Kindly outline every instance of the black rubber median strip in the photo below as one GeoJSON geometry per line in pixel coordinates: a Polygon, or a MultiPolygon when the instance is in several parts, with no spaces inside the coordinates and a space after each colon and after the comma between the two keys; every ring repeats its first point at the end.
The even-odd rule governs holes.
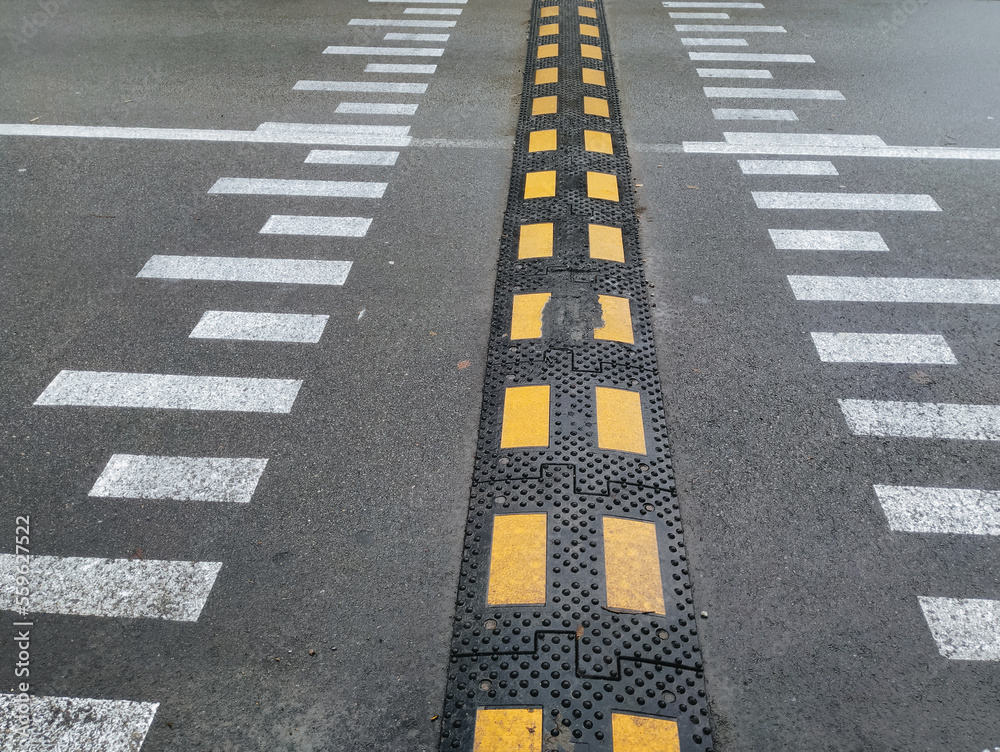
{"type": "Polygon", "coordinates": [[[440,749],[482,752],[665,752],[712,749],[711,723],[703,684],[695,614],[669,454],[628,158],[601,0],[535,1],[498,270],[481,422],[454,627],[440,749]]]}

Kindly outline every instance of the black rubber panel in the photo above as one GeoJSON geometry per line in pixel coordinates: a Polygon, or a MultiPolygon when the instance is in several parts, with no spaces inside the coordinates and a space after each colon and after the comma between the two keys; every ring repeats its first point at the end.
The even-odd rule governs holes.
{"type": "Polygon", "coordinates": [[[521,105],[499,261],[480,429],[457,602],[441,743],[441,752],[472,751],[477,708],[544,707],[543,750],[594,752],[612,750],[611,711],[676,719],[682,750],[712,750],[711,722],[702,677],[697,624],[668,447],[630,171],[603,8],[601,0],[534,1],[521,105]],[[487,606],[486,601],[494,513],[544,512],[549,516],[546,606],[487,606]],[[602,520],[604,514],[656,523],[667,616],[606,609],[602,520]],[[499,448],[505,388],[542,383],[551,386],[550,444],[545,450],[499,448]],[[594,386],[627,389],[641,394],[647,456],[597,448],[594,386]],[[509,340],[514,294],[550,291],[541,340],[509,340]],[[601,323],[600,293],[630,298],[635,345],[595,340],[591,332],[601,323]],[[624,264],[589,258],[588,224],[620,227],[624,238],[624,264]],[[553,258],[517,259],[520,226],[545,222],[554,223],[553,258]],[[555,198],[523,199],[526,172],[556,170],[557,185],[555,198]],[[587,170],[618,176],[619,203],[587,197],[587,170]],[[615,155],[586,152],[583,147],[583,129],[610,132],[615,155]],[[529,132],[557,129],[558,150],[528,153],[529,132]],[[531,117],[533,97],[558,95],[558,114],[531,117]],[[583,114],[584,95],[608,99],[611,119],[583,114]],[[606,88],[582,83],[582,66],[605,72],[606,88]],[[536,69],[559,67],[558,83],[534,85],[536,69]],[[537,45],[559,43],[559,57],[535,60],[537,45]],[[581,42],[602,47],[603,60],[581,58],[581,42]],[[560,35],[538,38],[540,23],[559,22],[560,35]],[[600,39],[579,36],[580,22],[599,26],[600,39]],[[559,5],[559,17],[540,19],[540,7],[559,5]],[[595,7],[598,19],[578,17],[578,6],[595,7]]]}

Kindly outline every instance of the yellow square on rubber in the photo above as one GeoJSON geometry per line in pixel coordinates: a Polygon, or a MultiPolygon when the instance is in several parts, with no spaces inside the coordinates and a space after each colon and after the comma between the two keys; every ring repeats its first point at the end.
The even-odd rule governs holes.
{"type": "Polygon", "coordinates": [[[613,752],[681,752],[677,722],[670,719],[626,714],[613,712],[612,717],[613,752]]]}
{"type": "MultiPolygon", "coordinates": [[[[598,199],[611,201],[615,202],[619,201],[619,195],[617,175],[587,171],[587,189],[588,197],[598,199]]],[[[553,178],[553,196],[554,194],[554,176],[553,178]]]]}
{"type": "MultiPolygon", "coordinates": [[[[539,171],[537,172],[527,172],[525,180],[525,187],[524,198],[528,199],[546,197],[554,197],[556,194],[556,171],[539,171]]],[[[617,184],[615,184],[615,191],[617,194],[617,184]]]]}
{"type": "Polygon", "coordinates": [[[604,132],[589,130],[584,130],[584,143],[586,151],[608,154],[613,154],[613,147],[610,134],[604,132]]]}
{"type": "Polygon", "coordinates": [[[539,45],[537,49],[537,58],[541,59],[559,56],[558,55],[558,43],[554,43],[550,44],[539,45]]]}
{"type": "Polygon", "coordinates": [[[610,117],[609,111],[608,100],[601,98],[585,96],[583,104],[585,114],[598,116],[608,118],[610,117]]]}
{"type": "Polygon", "coordinates": [[[622,263],[625,261],[624,254],[622,230],[618,227],[590,224],[588,228],[589,254],[591,258],[622,263]]]}
{"type": "Polygon", "coordinates": [[[579,27],[580,34],[583,36],[600,37],[600,35],[598,27],[594,25],[581,23],[579,27]]]}
{"type": "Polygon", "coordinates": [[[557,110],[558,97],[554,95],[550,96],[534,97],[532,101],[532,108],[531,115],[534,116],[549,114],[555,114],[557,110]]]}
{"type": "Polygon", "coordinates": [[[555,17],[559,15],[559,6],[545,6],[541,8],[540,17],[544,18],[551,17],[555,17]]]}
{"type": "Polygon", "coordinates": [[[534,85],[554,83],[558,82],[558,67],[552,67],[550,68],[544,68],[536,70],[534,85]]]}
{"type": "Polygon", "coordinates": [[[583,68],[582,71],[583,83],[605,87],[606,85],[606,78],[604,72],[596,69],[588,68],[583,68]]]}
{"type": "Polygon", "coordinates": [[[544,258],[553,257],[554,235],[554,223],[535,223],[520,226],[518,250],[518,259],[544,258]]]}
{"type": "Polygon", "coordinates": [[[578,12],[581,17],[597,18],[596,9],[591,7],[578,6],[578,12]]]}
{"type": "Polygon", "coordinates": [[[587,58],[601,60],[603,59],[602,51],[599,46],[587,44],[581,44],[581,53],[582,57],[587,58]]]}
{"type": "Polygon", "coordinates": [[[503,410],[500,448],[547,447],[549,443],[550,389],[549,385],[506,387],[503,410]]]}
{"type": "Polygon", "coordinates": [[[554,129],[533,131],[529,135],[528,152],[534,152],[553,151],[557,149],[557,131],[554,129]]]}
{"type": "Polygon", "coordinates": [[[550,24],[544,24],[540,26],[539,31],[539,36],[543,36],[556,35],[559,33],[559,23],[552,23],[550,24]]]}

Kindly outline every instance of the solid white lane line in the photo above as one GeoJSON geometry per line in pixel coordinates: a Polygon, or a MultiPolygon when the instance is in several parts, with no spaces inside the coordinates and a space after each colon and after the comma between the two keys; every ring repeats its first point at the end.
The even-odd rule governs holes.
{"type": "Polygon", "coordinates": [[[749,120],[772,121],[798,121],[797,116],[793,110],[762,109],[724,108],[712,108],[713,115],[716,120],[749,120]]]}
{"type": "Polygon", "coordinates": [[[853,434],[886,437],[944,439],[979,441],[1000,441],[1000,406],[962,404],[840,399],[839,403],[848,426],[853,434]]]}
{"type": "Polygon", "coordinates": [[[370,55],[393,56],[408,56],[439,57],[443,55],[444,49],[440,48],[387,47],[337,46],[330,46],[323,50],[323,54],[340,55],[370,55]]]}
{"type": "Polygon", "coordinates": [[[702,19],[727,20],[731,18],[728,13],[700,12],[669,12],[669,17],[673,19],[702,19]]]}
{"type": "Polygon", "coordinates": [[[372,218],[350,217],[331,217],[304,215],[272,215],[258,233],[264,234],[339,237],[365,237],[372,222],[372,218]]]}
{"type": "Polygon", "coordinates": [[[443,33],[439,34],[431,33],[401,33],[389,32],[383,38],[384,41],[415,41],[438,42],[445,42],[449,40],[451,34],[443,33]]]}
{"type": "Polygon", "coordinates": [[[436,72],[437,64],[422,65],[418,64],[386,64],[370,63],[365,66],[364,72],[369,73],[388,73],[411,74],[432,74],[436,72]]]}
{"type": "Polygon", "coordinates": [[[408,136],[411,126],[397,125],[326,124],[320,123],[300,123],[266,122],[257,127],[257,132],[264,133],[289,133],[358,136],[384,136],[393,137],[408,136]]]}
{"type": "Polygon", "coordinates": [[[318,343],[329,319],[328,315],[223,311],[211,310],[205,312],[189,336],[191,338],[300,343],[318,343]]]}
{"type": "Polygon", "coordinates": [[[288,284],[311,284],[340,286],[346,282],[352,262],[319,260],[189,256],[173,255],[153,255],[136,276],[140,278],[275,283],[288,284]]]}
{"type": "Polygon", "coordinates": [[[989,490],[881,485],[875,485],[874,489],[892,530],[913,533],[948,533],[968,535],[987,535],[1000,536],[1000,491],[989,490]]]}
{"type": "Polygon", "coordinates": [[[737,69],[715,68],[695,68],[700,78],[735,78],[758,79],[771,79],[772,75],[769,70],[761,69],[737,69]]]}
{"type": "Polygon", "coordinates": [[[816,210],[898,211],[942,211],[932,197],[924,194],[863,194],[808,192],[765,192],[753,191],[751,193],[758,207],[762,209],[816,210]]]}
{"type": "Polygon", "coordinates": [[[940,654],[945,658],[955,660],[1000,661],[1000,601],[981,599],[964,599],[929,597],[922,597],[918,600],[940,654]]]}
{"type": "Polygon", "coordinates": [[[26,735],[18,741],[21,701],[16,694],[0,693],[0,728],[5,732],[0,740],[0,751],[5,752],[83,752],[89,750],[104,752],[139,752],[160,704],[130,701],[29,695],[26,735]]]}
{"type": "Polygon", "coordinates": [[[797,300],[851,302],[971,304],[1000,305],[1000,280],[921,278],[905,278],[789,275],[788,279],[797,300]]]}
{"type": "Polygon", "coordinates": [[[681,38],[680,40],[683,45],[690,46],[748,46],[747,40],[736,38],[681,38]]]}
{"type": "Polygon", "coordinates": [[[338,181],[297,180],[235,178],[220,178],[207,192],[211,194],[246,195],[269,195],[360,198],[381,198],[387,186],[387,183],[338,181]]]}
{"type": "Polygon", "coordinates": [[[777,133],[740,132],[724,132],[724,138],[727,143],[739,145],[789,145],[848,146],[878,146],[885,144],[878,136],[861,135],[777,133]]]}
{"type": "Polygon", "coordinates": [[[317,164],[368,165],[389,166],[395,165],[399,155],[399,151],[364,151],[342,150],[311,150],[304,163],[317,164]]]}
{"type": "Polygon", "coordinates": [[[289,413],[303,382],[301,380],[108,372],[62,370],[34,402],[34,406],[76,406],[122,408],[139,408],[274,413],[289,413]]]}
{"type": "Polygon", "coordinates": [[[888,252],[889,248],[879,232],[865,231],[796,230],[788,229],[770,229],[769,232],[776,249],[781,250],[847,251],[880,252],[888,252]]]}
{"type": "Polygon", "coordinates": [[[348,25],[355,26],[396,27],[421,28],[452,28],[457,25],[457,21],[437,20],[405,19],[359,19],[355,18],[350,20],[348,25]]]}
{"type": "Polygon", "coordinates": [[[431,8],[409,7],[403,10],[403,14],[445,15],[459,15],[462,13],[462,9],[439,8],[431,8]]]}
{"type": "MultiPolygon", "coordinates": [[[[28,580],[32,583],[28,609],[32,613],[40,613],[117,618],[149,618],[192,622],[197,621],[222,565],[216,562],[204,562],[112,559],[42,556],[34,555],[30,557],[28,580]]],[[[0,554],[0,606],[5,610],[14,610],[18,557],[11,554],[0,554]]]]}
{"type": "Polygon", "coordinates": [[[839,174],[832,162],[826,161],[780,160],[738,160],[741,169],[744,174],[767,175],[811,175],[834,176],[839,174]]]}
{"type": "Polygon", "coordinates": [[[763,4],[754,2],[671,2],[663,1],[662,6],[668,8],[717,8],[740,9],[764,9],[763,4]]]}
{"type": "Polygon", "coordinates": [[[934,147],[878,146],[873,147],[841,145],[809,145],[765,143],[749,144],[714,142],[686,142],[681,143],[681,151],[688,153],[742,154],[794,156],[854,157],[976,160],[1000,161],[1000,149],[988,148],[934,147]]]}
{"type": "MultiPolygon", "coordinates": [[[[418,0],[421,2],[432,4],[466,4],[468,0],[418,0]]],[[[369,2],[392,3],[407,3],[415,1],[413,0],[368,0],[369,2]]]]}
{"type": "Polygon", "coordinates": [[[382,103],[371,103],[341,102],[335,110],[335,114],[355,114],[378,115],[414,115],[418,109],[418,104],[382,103]]]}
{"type": "Polygon", "coordinates": [[[787,89],[736,87],[707,87],[702,87],[707,98],[743,98],[776,99],[819,100],[842,101],[846,99],[840,91],[833,90],[787,89]]]}
{"type": "Polygon", "coordinates": [[[957,359],[942,335],[832,332],[810,332],[820,360],[824,362],[853,363],[932,364],[957,364],[957,359]]]}
{"type": "Polygon", "coordinates": [[[419,83],[371,82],[327,81],[319,81],[303,80],[297,82],[292,89],[297,90],[351,92],[384,93],[421,94],[425,93],[428,85],[419,83]]]}
{"type": "Polygon", "coordinates": [[[695,61],[756,62],[816,63],[810,55],[802,54],[767,53],[738,53],[716,52],[703,52],[689,51],[689,59],[695,61]]]}
{"type": "Polygon", "coordinates": [[[786,29],[781,26],[755,26],[735,25],[705,24],[674,24],[675,31],[682,32],[721,32],[744,33],[786,33],[786,29]]]}
{"type": "Polygon", "coordinates": [[[268,460],[251,458],[176,457],[114,454],[87,495],[92,497],[109,498],[158,499],[167,500],[237,503],[249,503],[268,460]]]}

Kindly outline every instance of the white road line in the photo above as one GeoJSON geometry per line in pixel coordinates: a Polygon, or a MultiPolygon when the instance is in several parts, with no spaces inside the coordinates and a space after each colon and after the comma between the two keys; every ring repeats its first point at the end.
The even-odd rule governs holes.
{"type": "Polygon", "coordinates": [[[796,230],[789,229],[770,229],[769,232],[776,249],[781,250],[842,251],[888,252],[889,248],[879,232],[867,231],[796,230]]]}
{"type": "Polygon", "coordinates": [[[1000,536],[1000,491],[989,490],[903,486],[875,485],[874,489],[892,530],[913,533],[950,533],[968,535],[985,535],[1000,536]]]}
{"type": "Polygon", "coordinates": [[[114,454],[87,495],[93,497],[110,498],[157,499],[166,500],[239,503],[249,503],[268,460],[252,458],[178,457],[114,454]]]}
{"type": "Polygon", "coordinates": [[[323,54],[340,55],[362,55],[395,56],[438,57],[443,56],[444,48],[385,47],[337,46],[330,46],[323,50],[323,54]]]}
{"type": "Polygon", "coordinates": [[[209,189],[208,194],[247,195],[269,195],[352,198],[381,198],[387,186],[387,183],[338,181],[297,180],[235,178],[221,178],[209,189]]]}
{"type": "Polygon", "coordinates": [[[995,161],[1000,159],[1000,149],[990,148],[930,147],[879,146],[874,147],[842,145],[754,144],[738,144],[718,142],[682,142],[682,151],[686,153],[743,154],[794,156],[852,157],[932,159],[981,160],[995,161]]]}
{"type": "Polygon", "coordinates": [[[746,120],[769,121],[798,121],[796,113],[791,110],[763,109],[723,108],[713,108],[713,117],[717,120],[746,120]]]}
{"type": "Polygon", "coordinates": [[[422,28],[452,28],[457,25],[457,21],[435,20],[405,19],[351,19],[348,24],[350,26],[374,26],[422,28]]]}
{"type": "Polygon", "coordinates": [[[764,5],[760,3],[750,2],[671,2],[663,1],[662,6],[668,8],[717,8],[740,9],[763,9],[764,5]]]}
{"type": "Polygon", "coordinates": [[[699,12],[669,12],[669,17],[673,19],[700,19],[729,20],[730,18],[729,13],[699,12]]]}
{"type": "Polygon", "coordinates": [[[319,260],[161,255],[153,255],[136,276],[140,278],[273,283],[288,284],[311,284],[340,286],[346,282],[352,262],[319,260]]]}
{"type": "Polygon", "coordinates": [[[371,103],[341,102],[335,110],[335,114],[354,114],[377,115],[414,115],[418,109],[418,104],[384,103],[371,103]]]}
{"type": "Polygon", "coordinates": [[[851,302],[973,304],[1000,305],[1000,280],[921,278],[854,277],[840,276],[805,276],[789,275],[788,279],[797,300],[851,302]]]}
{"type": "Polygon", "coordinates": [[[886,437],[945,439],[986,441],[1000,441],[1000,406],[962,404],[840,399],[839,403],[846,421],[853,434],[886,437]]]}
{"type": "Polygon", "coordinates": [[[737,69],[715,68],[697,68],[696,70],[699,76],[703,78],[734,78],[757,79],[769,79],[773,78],[771,72],[765,69],[737,69]]]}
{"type": "Polygon", "coordinates": [[[341,150],[311,150],[304,163],[317,164],[368,165],[389,166],[395,165],[399,155],[399,151],[363,151],[341,150]]]}
{"type": "Polygon", "coordinates": [[[941,655],[945,658],[955,660],[1000,661],[1000,601],[981,599],[958,599],[921,596],[919,600],[922,611],[941,655]]]}
{"type": "Polygon", "coordinates": [[[821,361],[839,363],[941,364],[957,364],[957,359],[942,335],[833,332],[811,332],[811,336],[821,361]]]}
{"type": "Polygon", "coordinates": [[[744,174],[765,175],[802,175],[835,176],[839,174],[832,162],[827,161],[779,160],[738,160],[741,170],[744,174]]]}
{"type": "Polygon", "coordinates": [[[398,125],[327,124],[319,123],[298,123],[266,122],[257,127],[257,132],[266,133],[284,133],[337,135],[367,137],[400,137],[409,135],[410,126],[398,125]]]}
{"type": "Polygon", "coordinates": [[[681,38],[680,40],[683,45],[690,46],[748,46],[747,40],[736,38],[681,38]]]}
{"type": "Polygon", "coordinates": [[[409,7],[403,10],[403,14],[445,15],[459,15],[462,13],[462,9],[439,8],[431,8],[409,7]]]}
{"type": "Polygon", "coordinates": [[[258,233],[263,234],[338,237],[365,237],[372,222],[372,218],[352,217],[333,217],[302,215],[272,215],[258,233]]]}
{"type": "Polygon", "coordinates": [[[802,54],[766,53],[737,53],[715,52],[703,52],[689,51],[689,58],[693,61],[759,62],[800,63],[816,63],[810,55],[802,54]]]}
{"type": "Polygon", "coordinates": [[[386,64],[370,63],[365,66],[364,73],[388,73],[411,74],[432,74],[436,72],[437,64],[422,65],[418,64],[386,64]]]}
{"type": "Polygon", "coordinates": [[[752,195],[758,207],[762,209],[887,211],[942,211],[933,198],[925,194],[866,194],[803,192],[765,192],[753,191],[752,195]]]}
{"type": "Polygon", "coordinates": [[[727,143],[741,145],[749,145],[782,146],[786,145],[805,146],[878,146],[885,144],[878,136],[861,135],[777,133],[740,132],[727,132],[723,134],[727,143]]]}
{"type": "MultiPolygon", "coordinates": [[[[468,0],[418,0],[421,2],[432,4],[436,3],[439,4],[466,4],[468,0]]],[[[368,0],[369,2],[392,3],[407,3],[415,1],[413,0],[368,0]]]]}
{"type": "Polygon", "coordinates": [[[109,372],[62,370],[34,402],[34,406],[76,406],[122,408],[141,408],[240,412],[289,413],[303,382],[299,380],[109,372]]]}
{"type": "Polygon", "coordinates": [[[189,336],[191,338],[303,343],[318,343],[329,319],[328,315],[223,311],[211,310],[205,312],[189,336]]]}
{"type": "MultiPolygon", "coordinates": [[[[33,555],[30,559],[28,579],[31,583],[28,612],[116,618],[149,618],[192,622],[197,621],[222,565],[216,562],[205,562],[111,559],[43,556],[33,555]]],[[[18,557],[11,554],[0,554],[0,609],[14,610],[18,557]]]]}
{"type": "Polygon", "coordinates": [[[19,739],[19,730],[21,701],[16,694],[1,693],[0,699],[0,752],[82,752],[90,750],[105,752],[139,752],[160,704],[130,701],[29,695],[28,704],[29,723],[25,729],[26,736],[19,739]]]}
{"type": "Polygon", "coordinates": [[[451,34],[443,33],[439,34],[429,33],[401,33],[389,32],[383,38],[384,41],[414,41],[437,42],[445,42],[449,40],[451,34]]]}
{"type": "Polygon", "coordinates": [[[302,80],[297,82],[292,89],[297,90],[381,93],[422,94],[426,92],[428,85],[419,83],[373,82],[323,81],[302,80]]]}
{"type": "Polygon", "coordinates": [[[842,101],[846,99],[841,92],[836,90],[784,89],[766,88],[732,87],[707,87],[702,87],[706,97],[715,98],[736,98],[779,99],[816,100],[842,101]]]}
{"type": "Polygon", "coordinates": [[[735,25],[703,24],[675,24],[674,27],[677,32],[721,32],[744,33],[787,33],[785,28],[781,26],[757,26],[735,25]]]}

